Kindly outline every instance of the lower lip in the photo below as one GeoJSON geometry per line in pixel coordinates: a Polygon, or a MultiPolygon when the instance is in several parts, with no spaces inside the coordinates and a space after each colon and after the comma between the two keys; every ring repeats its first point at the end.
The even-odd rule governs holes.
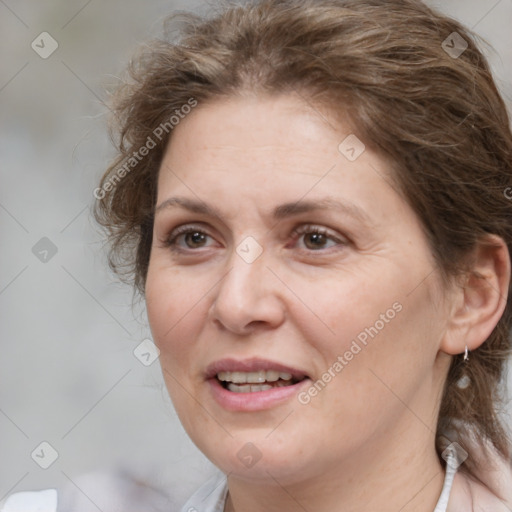
{"type": "Polygon", "coordinates": [[[263,391],[242,393],[233,392],[226,389],[221,385],[217,378],[210,378],[208,382],[213,395],[218,404],[225,409],[232,411],[256,411],[269,409],[289,400],[293,397],[297,395],[301,388],[307,386],[311,379],[307,379],[292,385],[275,388],[263,391]]]}

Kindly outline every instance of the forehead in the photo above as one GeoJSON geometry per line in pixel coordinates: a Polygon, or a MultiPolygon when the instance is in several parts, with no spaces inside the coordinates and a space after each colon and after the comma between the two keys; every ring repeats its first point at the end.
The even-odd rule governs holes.
{"type": "Polygon", "coordinates": [[[243,174],[245,179],[254,178],[263,173],[272,174],[276,179],[285,172],[322,177],[334,166],[341,162],[347,167],[349,162],[340,151],[340,142],[343,150],[354,150],[343,143],[347,139],[359,154],[364,147],[363,143],[355,138],[349,126],[329,118],[317,108],[295,94],[275,97],[232,97],[200,105],[181,121],[173,131],[161,167],[161,178],[169,177],[165,171],[170,169],[175,172],[185,169],[190,172],[201,171],[205,179],[212,173],[232,172],[231,180],[243,174]]]}
{"type": "MultiPolygon", "coordinates": [[[[359,209],[364,210],[380,204],[402,201],[390,184],[386,162],[368,148],[352,133],[350,125],[328,118],[326,114],[295,95],[275,97],[236,97],[199,105],[173,130],[160,170],[157,203],[161,204],[171,193],[197,200],[221,201],[225,199],[238,208],[253,203],[267,206],[269,211],[281,204],[305,200],[322,200],[327,196],[337,198],[346,203],[360,202],[359,209]]],[[[381,216],[385,213],[374,207],[375,214],[381,216]]]]}

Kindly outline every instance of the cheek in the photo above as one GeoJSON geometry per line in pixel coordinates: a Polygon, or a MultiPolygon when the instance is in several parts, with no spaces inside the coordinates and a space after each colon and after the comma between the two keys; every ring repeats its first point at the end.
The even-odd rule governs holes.
{"type": "Polygon", "coordinates": [[[146,286],[146,307],[153,340],[160,350],[160,358],[162,366],[170,369],[183,368],[183,364],[192,357],[194,346],[192,342],[201,324],[198,320],[198,315],[204,314],[205,303],[200,300],[206,295],[198,286],[191,287],[189,280],[184,280],[177,272],[152,269],[150,264],[146,286]]]}
{"type": "Polygon", "coordinates": [[[374,284],[376,280],[366,275],[356,275],[341,271],[311,283],[295,280],[292,285],[295,294],[300,300],[288,305],[294,310],[291,316],[300,325],[300,329],[307,341],[314,342],[320,352],[338,356],[350,348],[352,340],[359,338],[362,343],[368,337],[367,328],[372,328],[376,322],[379,331],[387,329],[389,323],[394,322],[397,313],[400,291],[391,285],[386,286],[381,277],[378,287],[374,284]]]}
{"type": "Polygon", "coordinates": [[[148,274],[146,285],[146,306],[148,318],[154,342],[160,351],[159,362],[169,395],[180,420],[187,431],[191,432],[194,403],[190,398],[189,391],[190,372],[198,352],[195,340],[199,339],[200,323],[197,316],[204,313],[204,305],[190,288],[190,283],[180,282],[179,276],[165,271],[156,272],[153,267],[148,274]]]}
{"type": "Polygon", "coordinates": [[[397,391],[413,388],[432,366],[436,355],[440,329],[436,325],[438,317],[432,303],[431,291],[426,282],[410,294],[417,282],[416,277],[392,268],[381,268],[376,276],[346,274],[335,280],[324,280],[321,286],[300,287],[298,282],[294,289],[305,305],[311,305],[310,310],[305,308],[303,304],[297,304],[293,317],[300,325],[299,329],[314,349],[312,358],[317,369],[328,383],[326,387],[343,391],[342,395],[330,396],[329,400],[348,402],[360,401],[361,406],[382,395],[390,395],[383,382],[397,391]]]}

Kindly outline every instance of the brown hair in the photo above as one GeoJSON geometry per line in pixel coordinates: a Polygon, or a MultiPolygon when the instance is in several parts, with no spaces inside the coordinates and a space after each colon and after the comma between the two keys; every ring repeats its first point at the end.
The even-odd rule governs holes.
{"type": "MultiPolygon", "coordinates": [[[[262,0],[242,6],[233,6],[206,20],[193,15],[184,16],[178,41],[159,40],[152,43],[134,59],[130,67],[131,80],[118,88],[113,103],[119,154],[101,180],[94,216],[107,230],[111,248],[109,261],[114,270],[135,284],[142,296],[149,262],[158,170],[174,126],[170,119],[185,112],[184,105],[198,104],[249,91],[265,94],[280,94],[300,90],[309,100],[349,116],[359,138],[393,162],[394,180],[422,223],[442,275],[451,278],[463,271],[463,261],[481,238],[490,232],[503,238],[512,254],[512,204],[504,192],[510,184],[512,157],[512,139],[506,107],[495,86],[487,61],[475,44],[476,36],[457,22],[438,13],[416,0],[262,0]],[[140,158],[140,148],[150,145],[151,149],[140,158]],[[458,56],[452,48],[465,50],[458,56]]],[[[453,357],[440,406],[437,449],[442,464],[441,433],[456,425],[458,443],[470,450],[465,441],[470,430],[489,442],[508,461],[512,455],[509,435],[498,417],[503,403],[501,381],[510,351],[511,303],[485,343],[471,354],[470,363],[464,366],[461,355],[453,357]],[[466,370],[472,384],[464,390],[454,385],[466,370]]],[[[475,475],[471,453],[462,470],[475,475]]]]}

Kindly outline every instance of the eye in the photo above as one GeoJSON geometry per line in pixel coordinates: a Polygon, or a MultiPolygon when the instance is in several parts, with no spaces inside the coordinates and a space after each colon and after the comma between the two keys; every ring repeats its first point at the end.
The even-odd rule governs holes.
{"type": "Polygon", "coordinates": [[[208,244],[208,239],[213,240],[211,236],[206,233],[200,228],[188,225],[190,226],[181,226],[175,229],[164,242],[165,246],[171,249],[171,250],[182,251],[197,249],[211,246],[212,244],[208,244]]]}
{"type": "Polygon", "coordinates": [[[303,245],[306,250],[318,251],[324,249],[328,249],[337,245],[345,245],[347,244],[346,240],[343,240],[333,234],[328,230],[319,226],[306,225],[298,228],[293,231],[293,235],[295,240],[303,239],[303,245]]]}

